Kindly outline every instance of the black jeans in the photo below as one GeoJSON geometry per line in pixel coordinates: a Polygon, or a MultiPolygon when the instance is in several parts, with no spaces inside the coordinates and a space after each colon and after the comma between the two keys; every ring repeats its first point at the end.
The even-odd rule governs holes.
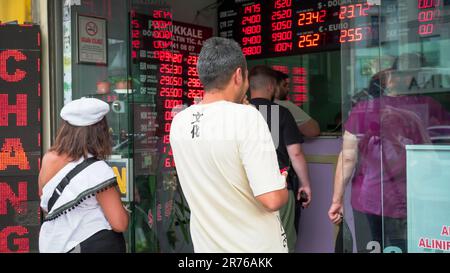
{"type": "Polygon", "coordinates": [[[126,246],[124,238],[123,233],[118,233],[111,230],[101,230],[82,242],[68,253],[126,253],[126,246]]]}

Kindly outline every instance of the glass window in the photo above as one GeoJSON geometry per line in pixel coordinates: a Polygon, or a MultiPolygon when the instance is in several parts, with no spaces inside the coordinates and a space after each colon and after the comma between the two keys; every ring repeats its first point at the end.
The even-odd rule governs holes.
{"type": "Polygon", "coordinates": [[[350,73],[342,73],[343,111],[344,144],[339,167],[344,174],[338,184],[351,183],[351,190],[346,193],[350,195],[352,210],[346,212],[345,218],[353,231],[343,236],[353,237],[358,252],[437,252],[448,251],[448,233],[443,232],[450,220],[447,212],[450,207],[450,194],[447,169],[450,162],[450,115],[450,88],[448,48],[449,44],[448,21],[450,10],[450,1],[436,0],[384,0],[370,8],[367,14],[349,22],[349,28],[364,29],[365,40],[343,44],[341,50],[342,61],[341,70],[350,73]]]}
{"type": "MultiPolygon", "coordinates": [[[[113,141],[113,149],[112,156],[108,161],[115,172],[124,203],[129,204],[133,197],[133,190],[131,177],[133,162],[130,155],[132,144],[131,138],[132,134],[132,124],[129,116],[131,85],[128,62],[129,35],[128,20],[128,2],[120,0],[102,1],[82,0],[77,4],[73,1],[65,1],[63,7],[63,60],[64,82],[64,103],[83,97],[91,97],[100,99],[108,103],[111,109],[107,116],[108,123],[113,141]]],[[[126,237],[129,251],[134,251],[133,237],[131,233],[127,232],[126,237]]],[[[132,230],[134,222],[130,221],[129,230],[132,230]]]]}
{"type": "Polygon", "coordinates": [[[283,72],[289,75],[290,90],[288,99],[293,102],[319,123],[322,135],[340,134],[341,100],[340,51],[328,51],[328,52],[310,53],[310,54],[254,60],[248,60],[249,69],[258,64],[265,64],[275,69],[283,72]]]}

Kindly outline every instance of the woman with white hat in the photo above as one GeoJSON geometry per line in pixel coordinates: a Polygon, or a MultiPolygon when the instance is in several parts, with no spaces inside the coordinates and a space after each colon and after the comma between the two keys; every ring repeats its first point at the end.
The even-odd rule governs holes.
{"type": "Polygon", "coordinates": [[[101,100],[90,98],[83,98],[70,102],[64,106],[60,113],[63,123],[59,131],[54,144],[43,157],[41,170],[39,176],[39,194],[41,198],[41,206],[45,213],[44,222],[41,227],[39,241],[39,252],[126,252],[123,234],[128,225],[128,215],[121,202],[120,195],[116,187],[117,181],[113,171],[104,160],[111,154],[111,138],[108,125],[105,116],[109,111],[109,105],[101,100]]]}

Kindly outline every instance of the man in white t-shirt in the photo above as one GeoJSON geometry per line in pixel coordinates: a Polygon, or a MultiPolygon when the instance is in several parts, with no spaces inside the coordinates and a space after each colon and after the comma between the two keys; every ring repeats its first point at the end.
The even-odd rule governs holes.
{"type": "Polygon", "coordinates": [[[176,115],[173,120],[170,135],[171,146],[181,186],[191,211],[191,235],[195,252],[287,252],[287,242],[285,233],[280,221],[278,210],[288,201],[285,176],[280,174],[275,148],[266,122],[258,110],[251,106],[241,104],[248,88],[248,74],[246,61],[239,46],[235,41],[214,36],[205,42],[199,56],[197,67],[200,79],[204,85],[205,95],[200,103],[189,107],[176,115]]]}

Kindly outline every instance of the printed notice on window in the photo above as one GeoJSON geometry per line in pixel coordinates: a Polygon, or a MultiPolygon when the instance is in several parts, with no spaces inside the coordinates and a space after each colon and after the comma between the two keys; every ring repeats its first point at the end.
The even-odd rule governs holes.
{"type": "Polygon", "coordinates": [[[106,23],[106,19],[95,17],[91,17],[79,15],[78,18],[78,62],[81,63],[104,64],[105,66],[107,63],[107,42],[106,23]]]}

